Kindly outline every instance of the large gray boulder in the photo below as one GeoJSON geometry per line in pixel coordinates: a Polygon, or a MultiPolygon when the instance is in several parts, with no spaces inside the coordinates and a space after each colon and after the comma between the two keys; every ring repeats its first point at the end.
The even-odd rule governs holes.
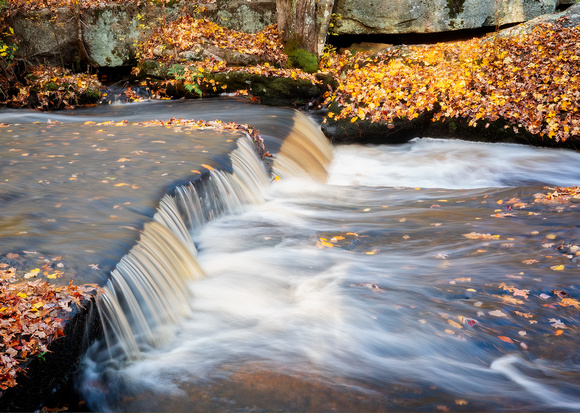
{"type": "MultiPolygon", "coordinates": [[[[442,32],[463,29],[469,29],[523,22],[541,15],[554,12],[560,1],[556,0],[400,0],[371,0],[367,1],[353,0],[336,0],[334,12],[336,16],[332,30],[336,34],[380,34],[425,33],[442,32]]],[[[574,0],[561,0],[566,3],[574,0]]]]}
{"type": "Polygon", "coordinates": [[[14,30],[19,41],[20,55],[30,61],[56,65],[75,66],[82,68],[85,63],[100,67],[115,67],[135,64],[136,47],[137,43],[151,34],[154,27],[165,21],[172,21],[185,14],[208,18],[221,26],[249,33],[256,33],[276,23],[276,0],[220,0],[207,4],[203,10],[194,2],[180,0],[163,9],[158,2],[146,2],[124,5],[103,5],[99,7],[82,8],[66,7],[40,10],[13,16],[9,24],[14,30]]]}

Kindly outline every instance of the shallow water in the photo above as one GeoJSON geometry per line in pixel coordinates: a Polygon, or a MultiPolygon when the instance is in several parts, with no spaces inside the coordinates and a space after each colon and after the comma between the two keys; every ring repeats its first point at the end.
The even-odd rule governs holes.
{"type": "Polygon", "coordinates": [[[189,284],[193,296],[190,313],[166,346],[144,349],[142,361],[110,360],[102,346],[94,346],[85,359],[77,384],[92,410],[125,411],[433,411],[580,410],[580,375],[578,309],[572,305],[564,306],[554,290],[563,291],[570,297],[578,299],[580,268],[575,254],[579,236],[578,204],[544,205],[533,201],[544,185],[580,185],[580,154],[568,151],[426,139],[395,146],[336,146],[327,183],[318,183],[303,177],[284,176],[270,185],[265,203],[246,207],[242,213],[218,218],[192,233],[198,251],[197,260],[207,276],[189,284]]]}
{"type": "Polygon", "coordinates": [[[224,119],[230,121],[249,122],[263,129],[263,135],[274,148],[277,141],[271,137],[274,122],[277,135],[282,136],[292,126],[291,110],[265,107],[234,100],[211,100],[200,105],[183,102],[146,102],[128,105],[108,105],[69,111],[41,112],[30,110],[0,110],[0,203],[0,255],[18,254],[17,259],[7,260],[13,265],[30,268],[39,267],[48,259],[52,270],[58,268],[59,276],[52,282],[105,283],[110,271],[135,242],[144,223],[150,221],[162,196],[176,186],[195,179],[209,170],[204,165],[219,169],[232,169],[229,154],[235,147],[240,134],[223,133],[208,130],[182,131],[177,128],[137,125],[133,123],[154,119],[168,120],[172,117],[201,120],[224,119]]]}

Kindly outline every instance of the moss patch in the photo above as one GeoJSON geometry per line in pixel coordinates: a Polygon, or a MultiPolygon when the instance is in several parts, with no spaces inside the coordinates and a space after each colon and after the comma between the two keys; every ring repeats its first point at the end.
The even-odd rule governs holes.
{"type": "Polygon", "coordinates": [[[293,67],[299,68],[308,73],[315,73],[319,70],[318,61],[316,55],[307,51],[303,49],[299,48],[300,49],[293,49],[287,52],[289,65],[293,67]]]}

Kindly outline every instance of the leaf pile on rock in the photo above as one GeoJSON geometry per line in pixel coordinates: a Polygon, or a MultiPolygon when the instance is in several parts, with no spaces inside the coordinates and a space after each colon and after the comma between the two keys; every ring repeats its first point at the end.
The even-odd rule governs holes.
{"type": "MultiPolygon", "coordinates": [[[[17,374],[24,371],[23,364],[32,357],[44,357],[45,353],[49,352],[48,346],[53,341],[64,335],[63,330],[66,319],[72,313],[75,306],[79,306],[91,297],[91,292],[98,288],[94,285],[75,286],[70,283],[66,286],[56,286],[40,279],[31,282],[27,281],[20,281],[15,268],[5,263],[0,263],[0,390],[4,390],[17,384],[16,380],[17,374]]],[[[28,273],[41,272],[37,268],[28,273]]]]}
{"type": "Polygon", "coordinates": [[[198,54],[212,46],[222,49],[229,49],[241,54],[251,55],[260,61],[277,62],[279,66],[285,66],[287,57],[283,52],[283,48],[278,36],[276,25],[270,26],[256,34],[240,32],[220,26],[207,19],[198,19],[191,16],[183,16],[172,22],[159,25],[156,29],[154,34],[141,45],[143,59],[157,57],[170,62],[181,62],[187,59],[188,54],[198,54]]]}
{"type": "Polygon", "coordinates": [[[580,27],[563,27],[563,21],[536,26],[532,32],[509,38],[497,37],[424,46],[392,47],[377,55],[352,61],[351,65],[337,65],[334,69],[343,67],[342,81],[338,89],[326,102],[337,101],[340,109],[334,119],[365,120],[391,122],[398,118],[414,119],[424,112],[433,111],[433,120],[466,119],[471,127],[480,122],[487,127],[491,122],[502,120],[517,133],[522,130],[561,141],[580,134],[580,27]]]}
{"type": "Polygon", "coordinates": [[[102,85],[96,76],[83,73],[73,73],[66,69],[59,67],[36,66],[31,68],[23,83],[15,82],[6,88],[9,92],[7,101],[0,101],[0,104],[5,104],[12,107],[29,107],[43,110],[72,108],[76,106],[98,103],[101,97],[101,91],[102,85]]]}

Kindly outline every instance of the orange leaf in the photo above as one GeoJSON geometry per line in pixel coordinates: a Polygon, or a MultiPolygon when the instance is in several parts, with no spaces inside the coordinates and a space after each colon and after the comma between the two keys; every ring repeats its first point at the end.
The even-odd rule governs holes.
{"type": "Polygon", "coordinates": [[[505,342],[510,343],[514,343],[512,339],[508,337],[504,336],[498,336],[499,339],[505,342]]]}

